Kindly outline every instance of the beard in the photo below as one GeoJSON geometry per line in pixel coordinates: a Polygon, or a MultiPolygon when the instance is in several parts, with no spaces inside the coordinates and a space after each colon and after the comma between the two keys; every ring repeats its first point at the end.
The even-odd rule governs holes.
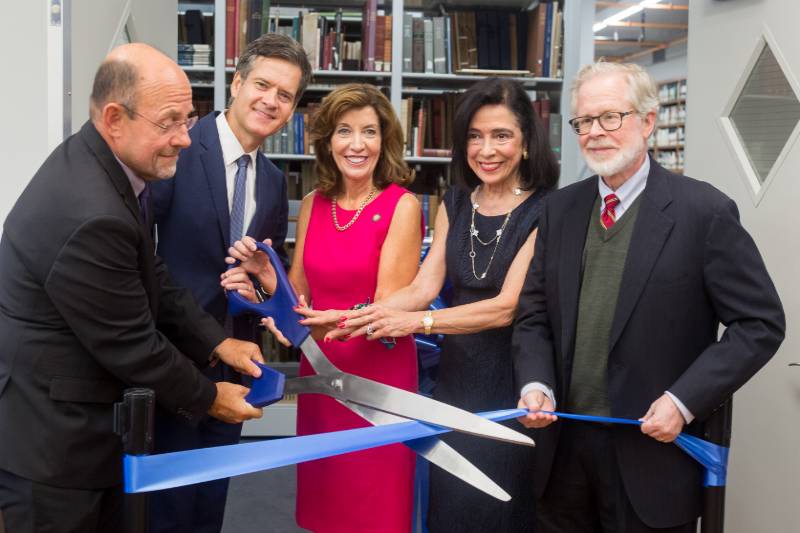
{"type": "Polygon", "coordinates": [[[647,148],[644,138],[640,142],[633,144],[623,145],[612,157],[601,160],[593,157],[589,149],[608,147],[608,145],[601,142],[595,143],[587,143],[586,147],[582,147],[582,152],[588,167],[595,173],[603,177],[609,177],[620,173],[639,162],[643,152],[646,152],[647,148]]]}

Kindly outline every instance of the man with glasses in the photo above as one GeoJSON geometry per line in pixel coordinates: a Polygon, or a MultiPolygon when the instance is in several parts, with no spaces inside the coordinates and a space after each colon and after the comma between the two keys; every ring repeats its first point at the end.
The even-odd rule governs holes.
{"type": "Polygon", "coordinates": [[[658,101],[654,81],[637,65],[599,62],[581,69],[572,90],[573,127],[588,165],[597,175],[551,194],[542,213],[534,256],[520,300],[513,336],[514,369],[522,389],[520,404],[533,412],[520,420],[528,427],[537,428],[537,483],[539,532],[694,532],[702,504],[702,468],[672,443],[681,431],[701,435],[705,420],[772,357],[783,339],[785,323],[781,303],[754,242],[740,224],[735,203],[708,184],[666,171],[648,156],[647,139],[654,131],[658,101]],[[642,420],[641,426],[618,426],[561,420],[538,410],[553,411],[555,407],[566,412],[642,420]],[[719,324],[727,328],[718,339],[719,324]]]}
{"type": "Polygon", "coordinates": [[[192,121],[191,88],[185,74],[171,59],[145,44],[130,44],[113,49],[97,70],[92,91],[89,122],[52,152],[25,189],[5,221],[0,248],[0,364],[0,503],[7,533],[43,531],[64,532],[122,531],[122,459],[120,438],[113,433],[113,407],[127,387],[153,388],[158,406],[193,424],[207,414],[233,424],[262,415],[243,399],[249,390],[236,384],[211,382],[199,370],[216,357],[253,376],[261,374],[253,362],[263,360],[258,345],[226,337],[222,327],[196,304],[190,292],[175,285],[155,252],[149,229],[148,186],[174,174],[179,152],[191,144],[187,130],[192,121]]]}
{"type": "MultiPolygon", "coordinates": [[[[260,241],[270,238],[272,245],[285,262],[284,240],[287,232],[288,217],[287,184],[283,173],[259,151],[265,138],[275,133],[290,120],[311,75],[311,67],[301,45],[289,37],[277,34],[265,34],[248,45],[239,59],[231,86],[231,99],[228,109],[204,116],[190,133],[193,145],[181,154],[174,179],[163,181],[152,187],[158,238],[158,254],[163,258],[176,282],[190,289],[198,303],[237,339],[256,340],[256,321],[247,316],[233,319],[227,315],[227,300],[220,284],[220,275],[226,268],[225,259],[229,247],[246,234],[260,241]]],[[[151,532],[192,533],[218,532],[222,528],[228,481],[224,479],[155,493],[151,499],[151,532]]],[[[241,424],[228,424],[207,416],[196,427],[179,423],[172,414],[159,410],[156,417],[156,452],[166,452],[239,443],[241,424]]],[[[242,383],[241,375],[223,362],[205,369],[204,374],[215,382],[242,383]]]]}

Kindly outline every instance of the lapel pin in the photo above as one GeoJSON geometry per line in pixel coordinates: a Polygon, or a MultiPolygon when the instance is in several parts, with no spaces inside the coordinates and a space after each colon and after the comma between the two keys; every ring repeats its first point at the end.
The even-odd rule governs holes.
{"type": "Polygon", "coordinates": [[[381,217],[380,214],[375,214],[374,216],[373,214],[372,220],[373,222],[377,222],[379,221],[381,217]]]}

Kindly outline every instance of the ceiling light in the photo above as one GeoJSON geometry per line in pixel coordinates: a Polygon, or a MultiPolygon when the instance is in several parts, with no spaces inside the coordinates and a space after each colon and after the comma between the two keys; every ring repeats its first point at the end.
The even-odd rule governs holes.
{"type": "Polygon", "coordinates": [[[613,15],[608,17],[601,22],[595,23],[593,26],[593,32],[597,32],[602,30],[611,24],[621,21],[633,15],[642,11],[645,7],[656,4],[661,2],[661,0],[641,0],[638,4],[625,9],[613,15]]]}

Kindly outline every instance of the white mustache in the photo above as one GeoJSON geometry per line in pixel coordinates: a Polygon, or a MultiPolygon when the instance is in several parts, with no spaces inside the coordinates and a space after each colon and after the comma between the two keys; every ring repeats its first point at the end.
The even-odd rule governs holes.
{"type": "Polygon", "coordinates": [[[587,149],[607,149],[614,148],[616,147],[612,145],[602,144],[587,143],[587,146],[586,144],[587,149]]]}

